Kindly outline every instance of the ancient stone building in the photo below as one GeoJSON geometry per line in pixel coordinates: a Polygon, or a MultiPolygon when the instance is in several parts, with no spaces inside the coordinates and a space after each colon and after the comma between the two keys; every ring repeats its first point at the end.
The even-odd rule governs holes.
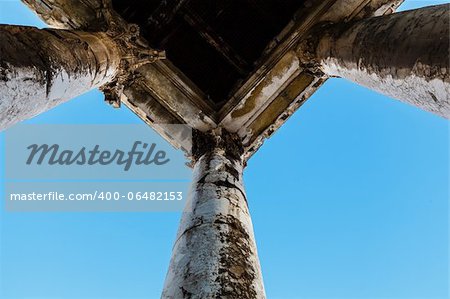
{"type": "Polygon", "coordinates": [[[194,174],[190,197],[182,218],[166,280],[162,298],[266,298],[242,177],[245,163],[270,135],[275,131],[330,77],[342,77],[446,118],[450,117],[449,33],[450,5],[433,6],[399,13],[394,12],[403,0],[216,0],[179,0],[167,1],[145,0],[22,0],[48,24],[51,30],[19,26],[0,25],[0,129],[38,114],[91,89],[101,88],[108,102],[117,107],[124,104],[178,148],[184,141],[163,124],[184,123],[194,130],[191,156],[194,174]]]}

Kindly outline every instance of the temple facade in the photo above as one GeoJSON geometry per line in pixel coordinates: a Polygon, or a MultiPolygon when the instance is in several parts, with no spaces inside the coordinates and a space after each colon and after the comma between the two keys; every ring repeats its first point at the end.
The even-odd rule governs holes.
{"type": "Polygon", "coordinates": [[[105,94],[105,100],[115,107],[126,105],[139,117],[178,148],[183,142],[163,124],[186,124],[193,130],[192,147],[186,150],[193,168],[193,181],[174,246],[162,296],[166,299],[193,298],[265,298],[263,280],[242,176],[247,160],[329,77],[341,77],[444,118],[450,118],[450,4],[426,7],[412,11],[395,12],[402,0],[325,0],[287,1],[265,0],[220,1],[188,0],[159,1],[94,0],[22,0],[50,26],[44,29],[4,24],[0,26],[0,129],[4,130],[14,124],[39,114],[90,90],[98,88],[105,94]]]}

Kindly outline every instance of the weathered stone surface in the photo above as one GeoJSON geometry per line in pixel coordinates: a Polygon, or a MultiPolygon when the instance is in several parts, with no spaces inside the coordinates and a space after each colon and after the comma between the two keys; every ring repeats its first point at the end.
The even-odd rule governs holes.
{"type": "Polygon", "coordinates": [[[103,25],[102,20],[98,18],[98,10],[102,7],[105,0],[39,0],[40,1],[32,0],[22,0],[23,3],[27,5],[30,9],[34,11],[49,25],[53,28],[64,29],[73,29],[82,30],[93,29],[94,27],[103,25]]]}
{"type": "MultiPolygon", "coordinates": [[[[397,13],[390,15],[371,18],[346,24],[333,24],[328,26],[327,34],[318,40],[315,51],[317,66],[327,75],[345,78],[386,95],[403,101],[446,118],[450,118],[450,43],[450,4],[446,4],[397,13]]],[[[304,62],[308,64],[308,54],[302,46],[300,50],[304,62]]]]}
{"type": "Polygon", "coordinates": [[[110,81],[117,75],[120,63],[120,52],[111,38],[103,33],[89,33],[74,31],[47,29],[39,29],[32,27],[0,25],[0,130],[20,121],[34,116],[94,88],[101,86],[110,81]]]}
{"type": "Polygon", "coordinates": [[[194,136],[194,142],[200,138],[199,146],[194,146],[194,157],[198,157],[194,170],[194,176],[193,181],[173,250],[173,254],[167,275],[162,298],[169,299],[196,298],[200,299],[217,298],[265,298],[265,294],[252,226],[242,180],[243,164],[239,150],[240,145],[230,146],[229,141],[237,140],[230,134],[223,132],[218,135],[206,137],[194,136]]]}
{"type": "Polygon", "coordinates": [[[326,80],[323,72],[316,72],[300,64],[295,52],[298,43],[304,41],[310,30],[317,24],[325,22],[331,22],[335,23],[346,22],[392,13],[404,0],[321,0],[323,1],[305,1],[305,9],[301,10],[285,29],[266,49],[267,56],[259,67],[234,94],[219,112],[220,125],[232,132],[236,132],[242,137],[246,153],[245,157],[246,161],[261,146],[265,139],[273,134],[326,80]],[[310,80],[311,76],[315,77],[310,80]]]}

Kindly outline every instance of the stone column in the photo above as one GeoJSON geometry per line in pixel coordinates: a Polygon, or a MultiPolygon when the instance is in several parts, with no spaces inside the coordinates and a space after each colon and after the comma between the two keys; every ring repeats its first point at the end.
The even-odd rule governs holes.
{"type": "Polygon", "coordinates": [[[446,118],[450,118],[450,55],[449,51],[450,27],[450,4],[445,4],[371,18],[345,24],[330,24],[321,28],[311,35],[309,42],[315,46],[312,50],[306,42],[299,49],[300,56],[307,63],[313,60],[318,68],[327,75],[345,78],[386,95],[411,104],[446,118]],[[319,30],[325,30],[325,34],[319,30]]]}
{"type": "Polygon", "coordinates": [[[110,82],[118,74],[121,57],[117,43],[105,33],[91,33],[75,31],[47,29],[38,29],[33,27],[0,25],[0,131],[15,123],[32,117],[74,97],[110,82]]]}
{"type": "Polygon", "coordinates": [[[177,299],[188,298],[192,299],[225,298],[265,298],[263,283],[252,226],[242,179],[243,164],[242,157],[242,146],[239,139],[234,135],[223,131],[217,135],[195,135],[193,148],[195,164],[194,168],[193,181],[173,250],[172,256],[163,291],[162,298],[167,299],[177,299]]]}

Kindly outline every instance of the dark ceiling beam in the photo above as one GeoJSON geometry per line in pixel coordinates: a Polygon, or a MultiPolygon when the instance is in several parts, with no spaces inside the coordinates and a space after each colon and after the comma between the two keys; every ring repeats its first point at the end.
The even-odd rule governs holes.
{"type": "Polygon", "coordinates": [[[191,0],[162,0],[161,2],[154,12],[148,17],[146,24],[146,29],[150,35],[155,34],[170,23],[174,18],[182,7],[187,4],[191,0]]]}
{"type": "Polygon", "coordinates": [[[245,75],[249,70],[249,64],[220,36],[198,15],[194,12],[186,8],[183,11],[183,17],[185,22],[195,29],[196,32],[211,46],[227,60],[241,75],[245,75]]]}

